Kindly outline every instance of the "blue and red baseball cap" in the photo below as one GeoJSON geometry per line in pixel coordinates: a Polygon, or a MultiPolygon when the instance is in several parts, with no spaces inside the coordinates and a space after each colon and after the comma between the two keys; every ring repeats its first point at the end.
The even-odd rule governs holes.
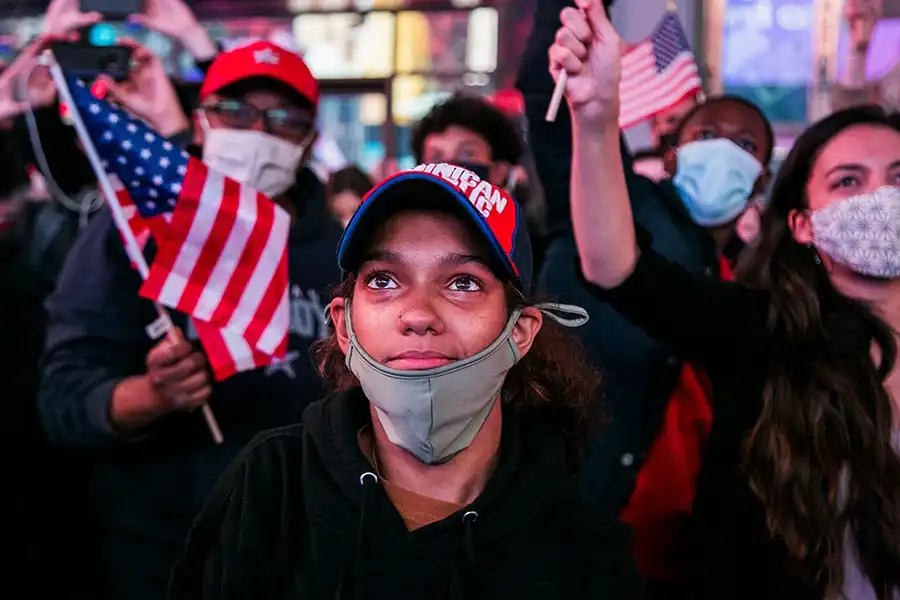
{"type": "Polygon", "coordinates": [[[419,165],[413,169],[397,173],[379,183],[368,192],[347,226],[339,245],[337,258],[340,268],[346,273],[356,271],[364,257],[366,241],[377,226],[398,208],[447,208],[471,223],[476,231],[483,235],[497,265],[505,270],[519,290],[527,294],[531,288],[533,277],[532,250],[523,212],[517,202],[504,190],[483,179],[465,167],[446,163],[419,165]]]}

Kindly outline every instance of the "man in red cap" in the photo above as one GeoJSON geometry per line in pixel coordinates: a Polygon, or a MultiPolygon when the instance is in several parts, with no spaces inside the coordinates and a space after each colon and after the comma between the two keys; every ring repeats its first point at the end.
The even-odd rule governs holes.
{"type": "MultiPolygon", "coordinates": [[[[261,41],[221,54],[211,65],[200,91],[201,109],[197,112],[202,135],[203,159],[212,167],[255,188],[277,201],[296,184],[297,169],[307,159],[316,136],[315,117],[319,94],[317,82],[300,56],[270,42],[261,41]]],[[[293,214],[294,208],[291,203],[278,202],[293,214]]]]}

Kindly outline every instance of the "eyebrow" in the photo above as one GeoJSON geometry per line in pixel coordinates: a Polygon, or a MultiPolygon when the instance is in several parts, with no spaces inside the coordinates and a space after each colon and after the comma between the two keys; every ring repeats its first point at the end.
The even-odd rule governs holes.
{"type": "Polygon", "coordinates": [[[867,170],[863,165],[857,164],[849,164],[840,164],[830,169],[825,173],[825,177],[829,177],[836,172],[841,171],[854,171],[859,172],[867,170]]]}
{"type": "MultiPolygon", "coordinates": [[[[440,266],[450,266],[476,263],[490,269],[487,259],[475,255],[452,252],[446,254],[441,257],[440,262],[440,266]]],[[[371,262],[380,262],[390,264],[401,264],[406,262],[399,253],[387,250],[376,250],[365,255],[360,263],[362,265],[371,262]]]]}

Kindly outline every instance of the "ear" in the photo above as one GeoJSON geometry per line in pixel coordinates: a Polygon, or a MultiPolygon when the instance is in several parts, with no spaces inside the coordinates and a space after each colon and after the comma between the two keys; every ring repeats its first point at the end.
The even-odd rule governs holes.
{"type": "Polygon", "coordinates": [[[674,178],[677,171],[677,149],[668,146],[664,152],[663,158],[665,171],[669,176],[669,178],[674,178]]]}
{"type": "Polygon", "coordinates": [[[534,341],[542,326],[543,322],[543,315],[539,309],[532,307],[526,307],[522,311],[512,332],[511,338],[518,348],[520,356],[524,357],[530,350],[533,345],[534,341]]]}
{"type": "Polygon", "coordinates": [[[346,299],[342,297],[336,297],[327,305],[327,310],[335,330],[335,334],[342,353],[346,356],[350,347],[349,333],[346,324],[346,314],[347,306],[346,299]]]}
{"type": "Polygon", "coordinates": [[[808,211],[795,209],[790,212],[788,216],[788,224],[791,230],[793,236],[796,242],[803,245],[811,245],[813,242],[813,234],[811,217],[808,211]]]}

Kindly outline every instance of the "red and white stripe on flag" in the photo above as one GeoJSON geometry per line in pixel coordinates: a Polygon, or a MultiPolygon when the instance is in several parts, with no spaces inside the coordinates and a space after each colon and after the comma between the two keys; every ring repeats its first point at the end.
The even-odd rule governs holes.
{"type": "Polygon", "coordinates": [[[620,86],[620,113],[619,124],[621,129],[626,129],[678,103],[699,91],[702,84],[692,52],[685,50],[679,53],[664,71],[657,73],[652,39],[648,39],[634,47],[622,57],[622,76],[620,86]]]}
{"type": "MultiPolygon", "coordinates": [[[[202,161],[191,159],[164,239],[158,241],[158,252],[140,292],[142,296],[191,316],[198,325],[202,322],[214,328],[224,330],[222,337],[227,349],[239,337],[254,350],[269,357],[282,358],[286,355],[289,317],[287,258],[290,215],[260,193],[208,168],[202,161]]],[[[238,366],[247,364],[247,352],[235,354],[232,361],[238,366]]]]}
{"type": "Polygon", "coordinates": [[[201,321],[194,321],[193,324],[207,357],[208,363],[213,372],[216,380],[221,381],[237,373],[256,369],[267,365],[273,362],[273,358],[253,348],[241,335],[217,328],[201,321]]]}

